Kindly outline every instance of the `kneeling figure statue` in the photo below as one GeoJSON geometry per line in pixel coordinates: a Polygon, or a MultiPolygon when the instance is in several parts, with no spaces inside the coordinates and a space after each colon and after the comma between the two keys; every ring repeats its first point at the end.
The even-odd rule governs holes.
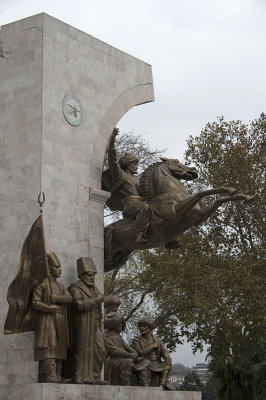
{"type": "Polygon", "coordinates": [[[112,312],[106,315],[104,323],[106,329],[104,334],[105,338],[106,359],[105,360],[105,379],[109,384],[114,385],[129,386],[131,381],[131,376],[134,369],[134,362],[139,361],[139,357],[135,351],[123,341],[121,334],[123,321],[123,316],[118,312],[112,312]]]}
{"type": "Polygon", "coordinates": [[[138,322],[138,327],[140,331],[141,335],[134,338],[132,342],[132,347],[137,353],[139,357],[143,357],[143,360],[135,365],[135,372],[138,378],[138,382],[140,386],[159,386],[164,389],[166,388],[172,365],[172,361],[168,352],[162,340],[157,336],[152,333],[152,332],[155,327],[154,320],[147,316],[141,317],[138,322]]]}

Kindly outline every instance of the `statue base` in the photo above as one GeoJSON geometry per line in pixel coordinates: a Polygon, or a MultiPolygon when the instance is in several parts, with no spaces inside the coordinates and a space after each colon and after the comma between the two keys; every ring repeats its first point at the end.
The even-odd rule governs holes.
{"type": "Polygon", "coordinates": [[[201,392],[175,391],[164,391],[159,388],[151,387],[149,388],[132,386],[128,387],[124,386],[111,386],[67,384],[56,384],[35,383],[31,384],[0,385],[0,400],[46,400],[50,399],[57,400],[110,400],[114,399],[119,400],[133,400],[137,399],[146,400],[201,400],[201,392]]]}

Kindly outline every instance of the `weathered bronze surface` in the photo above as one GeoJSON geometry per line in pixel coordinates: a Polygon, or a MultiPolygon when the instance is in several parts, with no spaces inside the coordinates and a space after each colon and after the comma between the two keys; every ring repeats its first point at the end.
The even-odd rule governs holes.
{"type": "Polygon", "coordinates": [[[34,322],[32,310],[32,293],[34,285],[48,275],[45,244],[42,215],[40,215],[33,224],[25,241],[24,241],[20,257],[20,264],[18,274],[8,288],[7,299],[9,304],[9,308],[4,328],[5,334],[11,334],[34,330],[34,322]]]}
{"type": "Polygon", "coordinates": [[[114,295],[109,295],[105,297],[104,302],[104,307],[105,315],[109,314],[111,312],[117,312],[119,307],[121,303],[120,298],[114,295]]]}
{"type": "Polygon", "coordinates": [[[77,260],[77,271],[80,279],[75,283],[70,285],[69,290],[72,296],[73,300],[71,307],[70,320],[70,330],[71,346],[68,366],[71,370],[70,374],[72,378],[72,383],[83,383],[98,384],[103,383],[101,379],[101,372],[103,364],[105,351],[104,346],[104,339],[101,330],[101,321],[102,315],[101,308],[101,304],[104,300],[104,297],[95,285],[95,275],[97,272],[93,260],[89,257],[82,257],[77,260]]]}
{"type": "Polygon", "coordinates": [[[149,166],[143,173],[139,181],[134,175],[136,171],[136,160],[133,164],[134,155],[126,156],[120,167],[116,161],[114,142],[118,130],[114,130],[110,140],[109,149],[109,170],[103,172],[103,189],[111,191],[111,197],[106,204],[113,210],[123,210],[125,218],[109,225],[105,229],[105,271],[109,271],[124,264],[132,251],[157,247],[163,245],[170,249],[178,247],[177,237],[194,225],[197,225],[207,220],[223,203],[242,200],[246,202],[253,200],[250,196],[239,193],[233,188],[220,187],[201,191],[191,196],[180,180],[194,180],[198,176],[195,168],[184,165],[176,159],[161,158],[161,161],[149,166]],[[197,203],[206,196],[223,193],[225,197],[218,198],[214,203],[207,207],[201,209],[197,203]],[[121,169],[126,165],[126,169],[121,169]]]}
{"type": "MultiPolygon", "coordinates": [[[[72,297],[62,285],[56,281],[61,274],[61,267],[58,258],[54,253],[46,254],[42,215],[40,215],[34,223],[23,245],[21,254],[19,271],[16,277],[9,287],[8,294],[9,309],[4,330],[6,334],[25,332],[31,330],[35,330],[34,347],[34,357],[35,361],[39,361],[39,379],[43,382],[60,382],[62,378],[62,361],[67,358],[67,350],[69,346],[69,339],[67,317],[65,304],[72,302],[72,297]]],[[[39,201],[42,208],[44,200],[43,196],[43,202],[39,201]]]]}
{"type": "Polygon", "coordinates": [[[149,317],[143,317],[138,320],[138,325],[141,335],[134,338],[132,342],[132,347],[137,353],[139,357],[143,357],[141,361],[135,365],[135,371],[138,378],[138,382],[140,386],[160,386],[165,389],[172,366],[172,361],[168,352],[162,340],[158,337],[151,333],[154,328],[154,321],[149,317]]]}
{"type": "Polygon", "coordinates": [[[105,380],[109,383],[107,384],[116,385],[129,386],[133,369],[134,369],[134,361],[138,361],[139,359],[134,349],[133,349],[124,342],[121,335],[123,318],[121,314],[117,312],[111,312],[105,316],[104,324],[106,329],[104,335],[105,339],[106,357],[104,365],[105,367],[105,380]]]}
{"type": "Polygon", "coordinates": [[[108,154],[108,161],[109,169],[103,173],[103,183],[112,194],[107,204],[111,210],[118,210],[123,211],[124,218],[128,218],[135,221],[135,229],[138,234],[135,242],[140,243],[145,242],[146,236],[145,234],[148,228],[150,217],[150,205],[139,195],[139,178],[136,176],[139,160],[137,156],[131,153],[125,153],[117,162],[117,158],[115,146],[115,137],[119,134],[119,129],[115,128],[110,138],[108,154]]]}
{"type": "MultiPolygon", "coordinates": [[[[121,303],[120,298],[114,295],[109,295],[105,297],[104,304],[104,312],[105,316],[110,313],[113,312],[117,312],[121,303]]],[[[124,331],[126,326],[126,324],[123,316],[122,319],[122,331],[124,331]]]]}
{"type": "Polygon", "coordinates": [[[61,274],[61,266],[57,257],[53,252],[46,255],[48,260],[49,275],[34,286],[32,298],[32,308],[36,311],[34,321],[35,328],[34,351],[34,357],[35,361],[41,361],[46,378],[46,382],[60,382],[62,378],[62,360],[67,359],[67,350],[69,346],[69,339],[67,317],[66,308],[66,304],[72,301],[71,296],[62,284],[58,283],[57,279],[61,274]]]}

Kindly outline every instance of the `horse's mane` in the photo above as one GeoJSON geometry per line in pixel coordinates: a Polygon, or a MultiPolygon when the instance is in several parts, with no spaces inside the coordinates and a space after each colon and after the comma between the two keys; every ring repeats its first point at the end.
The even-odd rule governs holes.
{"type": "Polygon", "coordinates": [[[140,195],[144,198],[145,201],[150,201],[150,180],[151,174],[156,167],[161,164],[163,163],[159,161],[160,162],[157,162],[148,166],[145,171],[141,174],[139,182],[139,191],[140,195]]]}

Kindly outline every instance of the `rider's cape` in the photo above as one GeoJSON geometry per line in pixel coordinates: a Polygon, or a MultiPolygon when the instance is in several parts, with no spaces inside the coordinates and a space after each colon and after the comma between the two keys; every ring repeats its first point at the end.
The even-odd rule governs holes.
{"type": "Polygon", "coordinates": [[[102,176],[102,190],[106,191],[111,192],[111,197],[107,200],[106,204],[110,209],[112,211],[123,211],[124,205],[123,206],[123,201],[119,195],[117,189],[121,186],[123,182],[123,177],[119,183],[119,185],[114,186],[112,180],[111,173],[109,169],[103,171],[102,176]]]}

